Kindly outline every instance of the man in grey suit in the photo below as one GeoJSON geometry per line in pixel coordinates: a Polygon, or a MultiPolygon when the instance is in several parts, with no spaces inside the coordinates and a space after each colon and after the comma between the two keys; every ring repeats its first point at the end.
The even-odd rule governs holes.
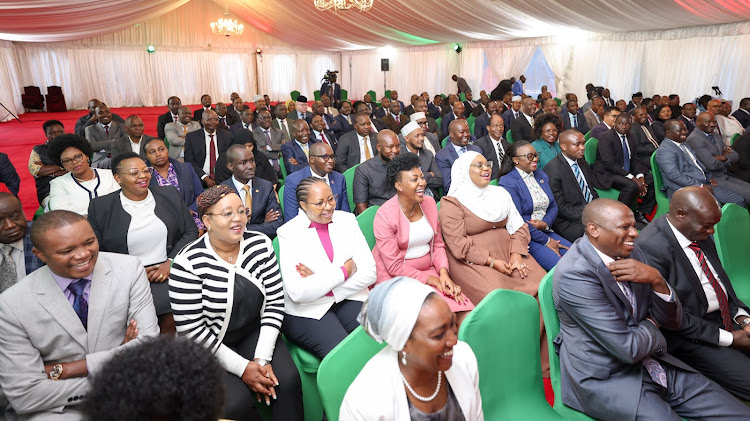
{"type": "Polygon", "coordinates": [[[312,118],[312,112],[308,110],[308,101],[306,96],[299,95],[295,103],[295,112],[288,114],[287,118],[291,120],[301,119],[307,121],[312,118]]]}
{"type": "Polygon", "coordinates": [[[679,120],[672,119],[665,122],[665,138],[660,147],[656,151],[656,159],[664,184],[663,191],[671,199],[673,194],[682,187],[691,186],[701,186],[713,194],[720,203],[735,203],[744,207],[746,203],[742,196],[727,189],[725,180],[715,180],[711,172],[697,159],[695,153],[689,145],[685,143],[687,136],[687,129],[684,123],[679,120]]]}
{"type": "Polygon", "coordinates": [[[291,125],[294,120],[287,118],[288,111],[286,105],[282,102],[278,102],[274,108],[274,118],[271,126],[281,131],[284,136],[285,141],[288,141],[292,138],[291,133],[291,125]]]}
{"type": "Polygon", "coordinates": [[[0,329],[3,333],[0,343],[0,386],[7,397],[11,408],[23,420],[84,420],[79,407],[90,390],[90,376],[105,375],[101,367],[119,350],[136,344],[137,340],[158,335],[159,329],[148,281],[142,264],[137,258],[125,255],[100,252],[96,236],[85,218],[72,212],[59,210],[50,212],[38,218],[32,227],[31,236],[35,254],[48,265],[34,272],[0,295],[0,329]]]}
{"type": "Polygon", "coordinates": [[[420,167],[423,173],[428,187],[432,193],[433,197],[438,198],[438,190],[442,185],[442,177],[440,171],[437,166],[433,153],[425,147],[426,142],[425,131],[417,122],[411,120],[401,131],[399,138],[404,140],[401,143],[401,150],[407,151],[418,155],[420,162],[420,167]]]}
{"type": "Polygon", "coordinates": [[[430,118],[426,116],[425,112],[414,112],[410,117],[411,122],[416,122],[420,126],[424,133],[425,139],[425,147],[429,150],[435,155],[441,148],[440,141],[439,137],[434,133],[430,131],[429,126],[429,122],[430,118]]]}
{"type": "Polygon", "coordinates": [[[286,142],[280,130],[276,129],[271,126],[271,114],[268,110],[263,110],[258,113],[258,127],[252,130],[254,139],[258,148],[262,150],[269,158],[275,170],[279,171],[279,164],[278,160],[281,149],[281,145],[286,142]]]}
{"type": "Polygon", "coordinates": [[[112,145],[111,156],[113,157],[126,152],[134,152],[139,154],[142,159],[146,160],[146,155],[142,145],[148,140],[155,138],[149,135],[144,135],[144,125],[142,119],[136,115],[132,115],[126,119],[125,128],[126,136],[115,140],[112,145]]]}
{"type": "Polygon", "coordinates": [[[720,184],[729,190],[742,196],[746,203],[750,203],[750,184],[728,174],[728,168],[739,160],[739,155],[731,147],[725,146],[720,136],[715,133],[717,123],[713,113],[706,111],[696,116],[696,128],[687,138],[687,143],[695,153],[697,158],[720,184]]]}
{"type": "Polygon", "coordinates": [[[357,114],[354,118],[354,130],[342,136],[338,142],[335,170],[343,174],[347,170],[375,156],[377,152],[377,143],[376,136],[371,131],[371,123],[370,118],[365,111],[357,114]]]}
{"type": "Polygon", "coordinates": [[[633,244],[638,235],[633,214],[624,204],[611,199],[597,199],[587,205],[583,214],[586,235],[575,242],[559,262],[554,273],[553,299],[560,319],[560,334],[554,341],[560,357],[562,399],[565,404],[590,416],[604,420],[680,420],[681,416],[690,419],[750,419],[750,409],[721,388],[675,357],[667,353],[666,341],[660,329],[675,330],[680,327],[682,309],[679,299],[658,271],[644,263],[646,256],[633,244]]]}
{"type": "Polygon", "coordinates": [[[114,139],[123,138],[126,134],[123,125],[113,120],[111,111],[106,104],[102,103],[96,107],[95,112],[97,116],[97,123],[85,128],[85,136],[91,145],[94,152],[91,167],[96,168],[110,168],[111,150],[114,139]]]}
{"type": "Polygon", "coordinates": [[[590,129],[602,123],[603,115],[602,113],[603,109],[604,101],[598,97],[594,97],[591,101],[591,107],[583,113],[586,120],[587,124],[590,129]]]}
{"type": "MultiPolygon", "coordinates": [[[[102,103],[97,99],[91,99],[88,103],[88,113],[78,119],[75,125],[74,133],[79,135],[85,138],[85,128],[91,126],[97,123],[98,119],[95,110],[102,103]]],[[[125,120],[122,117],[115,113],[112,113],[112,119],[117,122],[123,124],[125,120]]]]}
{"type": "Polygon", "coordinates": [[[192,121],[192,111],[186,106],[181,106],[178,110],[178,121],[176,122],[167,123],[164,128],[166,140],[169,142],[169,157],[173,159],[177,159],[184,156],[184,151],[185,139],[188,133],[195,131],[200,130],[201,126],[198,122],[192,121]]]}

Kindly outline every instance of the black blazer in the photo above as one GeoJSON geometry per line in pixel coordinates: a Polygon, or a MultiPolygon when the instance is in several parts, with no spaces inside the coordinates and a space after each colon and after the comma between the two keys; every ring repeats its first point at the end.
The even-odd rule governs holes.
{"type": "MultiPolygon", "coordinates": [[[[128,254],[128,231],[132,216],[122,208],[120,196],[121,189],[109,194],[96,198],[90,202],[88,210],[88,219],[97,237],[101,251],[128,254]]],[[[167,226],[167,254],[168,258],[174,258],[183,247],[198,238],[198,230],[187,205],[174,187],[170,186],[148,186],[156,201],[155,214],[167,226]]]]}
{"type": "Polygon", "coordinates": [[[687,129],[688,133],[686,134],[690,135],[695,128],[696,126],[686,118],[682,115],[678,116],[678,120],[682,121],[685,125],[687,129]]]}
{"type": "MultiPolygon", "coordinates": [[[[274,168],[269,162],[268,156],[262,151],[254,150],[253,152],[256,165],[256,178],[260,178],[269,181],[272,185],[279,186],[279,181],[278,176],[274,168]]],[[[227,158],[226,153],[220,154],[216,162],[214,181],[218,184],[232,177],[232,173],[227,166],[227,158]]]]}
{"type": "Polygon", "coordinates": [[[730,167],[729,172],[735,177],[747,182],[750,182],[750,130],[736,139],[732,147],[739,156],[738,162],[730,167]]]}
{"type": "MultiPolygon", "coordinates": [[[[627,176],[628,174],[623,167],[624,159],[622,145],[619,135],[613,128],[603,134],[599,140],[596,155],[596,160],[593,166],[595,182],[597,187],[606,189],[611,188],[613,182],[614,176],[627,176]]],[[[630,164],[631,168],[629,173],[635,176],[640,173],[646,175],[650,173],[650,168],[642,164],[637,158],[637,147],[635,138],[629,133],[627,137],[631,155],[630,164]]]]}
{"type": "Polygon", "coordinates": [[[636,140],[637,149],[636,156],[639,162],[650,169],[650,157],[657,148],[648,139],[642,128],[645,127],[659,146],[661,142],[657,138],[652,129],[647,125],[641,125],[637,123],[633,123],[629,135],[634,137],[636,140]]]}
{"type": "MultiPolygon", "coordinates": [[[[724,328],[713,319],[714,315],[706,314],[708,304],[703,288],[697,275],[692,269],[690,262],[680,246],[666,219],[667,215],[662,215],[646,226],[636,241],[636,245],[642,249],[649,265],[657,269],[676,293],[683,308],[680,328],[674,334],[664,331],[667,341],[692,340],[718,346],[718,329],[724,328]]],[[[724,270],[717,253],[714,241],[710,237],[698,243],[707,258],[717,273],[726,291],[731,315],[735,316],[738,307],[750,312],[749,308],[737,298],[729,278],[724,270]]],[[[735,329],[739,328],[735,322],[735,329]]]]}
{"type": "MultiPolygon", "coordinates": [[[[343,174],[346,170],[360,163],[360,149],[356,130],[354,130],[344,135],[339,139],[337,148],[335,170],[343,174]]],[[[377,153],[376,146],[377,142],[375,133],[370,133],[370,147],[371,157],[374,157],[377,153]]]]}
{"type": "Polygon", "coordinates": [[[536,140],[532,138],[532,128],[526,117],[520,114],[519,117],[513,120],[510,130],[512,134],[514,142],[520,140],[525,140],[531,142],[536,140]]]}
{"type": "MultiPolygon", "coordinates": [[[[201,126],[203,126],[202,121],[202,115],[204,111],[203,107],[202,106],[193,112],[193,121],[197,121],[201,126]]],[[[214,111],[216,111],[214,107],[209,108],[214,111]]]]}
{"type": "MultiPolygon", "coordinates": [[[[561,153],[547,163],[543,169],[549,178],[549,184],[558,207],[558,215],[551,229],[569,241],[573,242],[584,235],[584,226],[582,222],[582,213],[586,203],[571,167],[561,153]]],[[[593,179],[592,170],[583,158],[576,161],[586,180],[593,199],[597,199],[598,195],[593,185],[593,179]]]]}
{"type": "MultiPolygon", "coordinates": [[[[189,132],[185,138],[184,162],[191,164],[201,180],[205,174],[202,168],[208,156],[206,149],[205,139],[206,133],[204,129],[189,132]]],[[[232,145],[232,134],[227,130],[217,129],[215,133],[216,137],[217,157],[225,152],[232,145]]]]}
{"type": "Polygon", "coordinates": [[[174,121],[172,116],[171,111],[167,111],[166,113],[159,116],[157,123],[157,137],[161,139],[165,139],[165,125],[174,121]]]}
{"type": "MultiPolygon", "coordinates": [[[[577,119],[578,127],[574,128],[583,134],[586,134],[590,129],[587,122],[583,112],[579,110],[577,114],[577,119]]],[[[562,120],[563,124],[563,130],[567,130],[571,128],[570,114],[565,110],[560,116],[562,120]]]]}
{"type": "MultiPolygon", "coordinates": [[[[491,176],[492,179],[498,179],[501,165],[497,160],[497,156],[493,142],[489,135],[485,135],[477,140],[474,144],[482,149],[483,156],[489,161],[493,162],[493,166],[491,176]]],[[[510,144],[504,138],[500,140],[504,150],[504,154],[507,154],[510,144]]]]}
{"type": "MultiPolygon", "coordinates": [[[[251,214],[248,218],[246,229],[260,232],[272,239],[276,237],[276,230],[283,224],[284,220],[276,194],[270,182],[256,177],[252,181],[252,207],[251,214]],[[265,223],[265,217],[266,213],[271,210],[279,211],[279,217],[276,221],[265,223]]],[[[220,184],[230,187],[239,194],[234,184],[234,181],[230,178],[220,184]]]]}

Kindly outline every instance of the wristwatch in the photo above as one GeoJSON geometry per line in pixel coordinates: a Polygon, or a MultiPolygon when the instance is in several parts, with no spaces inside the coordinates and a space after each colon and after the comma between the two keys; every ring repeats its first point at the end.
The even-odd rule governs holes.
{"type": "Polygon", "coordinates": [[[743,321],[739,323],[740,326],[743,330],[746,326],[750,325],[750,317],[746,317],[743,321]]]}
{"type": "Polygon", "coordinates": [[[60,364],[58,364],[54,366],[50,372],[49,375],[52,380],[59,380],[63,372],[63,366],[60,364]]]}
{"type": "Polygon", "coordinates": [[[260,358],[262,359],[257,359],[255,360],[257,364],[258,364],[262,367],[263,367],[270,363],[270,362],[271,361],[260,358]]]}

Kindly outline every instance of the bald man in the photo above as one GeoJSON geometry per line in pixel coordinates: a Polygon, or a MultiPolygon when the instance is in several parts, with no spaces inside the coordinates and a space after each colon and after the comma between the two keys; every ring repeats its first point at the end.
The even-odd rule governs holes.
{"type": "Polygon", "coordinates": [[[723,112],[723,108],[727,105],[724,101],[717,99],[713,99],[708,102],[707,107],[707,111],[715,115],[717,124],[715,132],[720,136],[725,145],[730,146],[732,137],[738,133],[742,134],[744,130],[740,122],[733,118],[728,117],[731,106],[729,106],[728,112],[723,112]]]}
{"type": "Polygon", "coordinates": [[[683,314],[679,330],[672,332],[664,332],[671,353],[719,384],[734,395],[745,400],[750,400],[750,310],[735,294],[731,282],[720,261],[712,237],[715,224],[720,221],[722,214],[718,203],[708,190],[695,186],[681,188],[671,197],[669,213],[658,218],[642,231],[636,243],[648,256],[649,264],[658,270],[677,294],[683,306],[683,314]]]}
{"type": "Polygon", "coordinates": [[[144,125],[142,119],[135,115],[130,115],[125,122],[125,128],[126,136],[115,140],[112,146],[112,157],[113,157],[126,152],[134,152],[140,155],[142,159],[146,160],[146,155],[142,145],[147,141],[155,137],[144,134],[144,125]]]}
{"type": "Polygon", "coordinates": [[[611,199],[597,199],[587,205],[582,214],[586,235],[577,241],[561,259],[554,272],[553,297],[560,321],[560,333],[556,341],[559,347],[562,397],[563,403],[594,418],[605,420],[679,420],[683,417],[691,419],[750,419],[750,409],[688,365],[667,352],[667,342],[661,330],[677,330],[684,316],[679,299],[658,270],[646,264],[647,257],[634,242],[638,235],[632,211],[622,203],[611,199]]]}
{"type": "Polygon", "coordinates": [[[459,120],[453,120],[448,127],[449,135],[449,142],[436,154],[435,159],[442,178],[444,194],[448,193],[451,182],[451,168],[453,164],[459,156],[468,151],[474,151],[482,155],[482,150],[480,147],[470,143],[472,135],[470,133],[469,127],[466,120],[461,119],[459,120]]]}
{"type": "Polygon", "coordinates": [[[370,206],[381,205],[396,194],[395,187],[387,182],[386,170],[388,163],[401,152],[401,146],[397,133],[387,129],[379,132],[377,136],[377,155],[361,164],[355,170],[353,186],[353,193],[356,213],[360,214],[370,206]]]}

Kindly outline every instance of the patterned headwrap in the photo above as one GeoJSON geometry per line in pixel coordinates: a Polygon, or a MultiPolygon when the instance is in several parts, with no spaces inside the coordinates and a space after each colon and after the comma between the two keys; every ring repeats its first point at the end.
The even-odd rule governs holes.
{"type": "Polygon", "coordinates": [[[224,185],[217,185],[206,190],[197,197],[196,202],[199,214],[202,217],[210,207],[229,194],[237,194],[231,187],[224,185]]]}

